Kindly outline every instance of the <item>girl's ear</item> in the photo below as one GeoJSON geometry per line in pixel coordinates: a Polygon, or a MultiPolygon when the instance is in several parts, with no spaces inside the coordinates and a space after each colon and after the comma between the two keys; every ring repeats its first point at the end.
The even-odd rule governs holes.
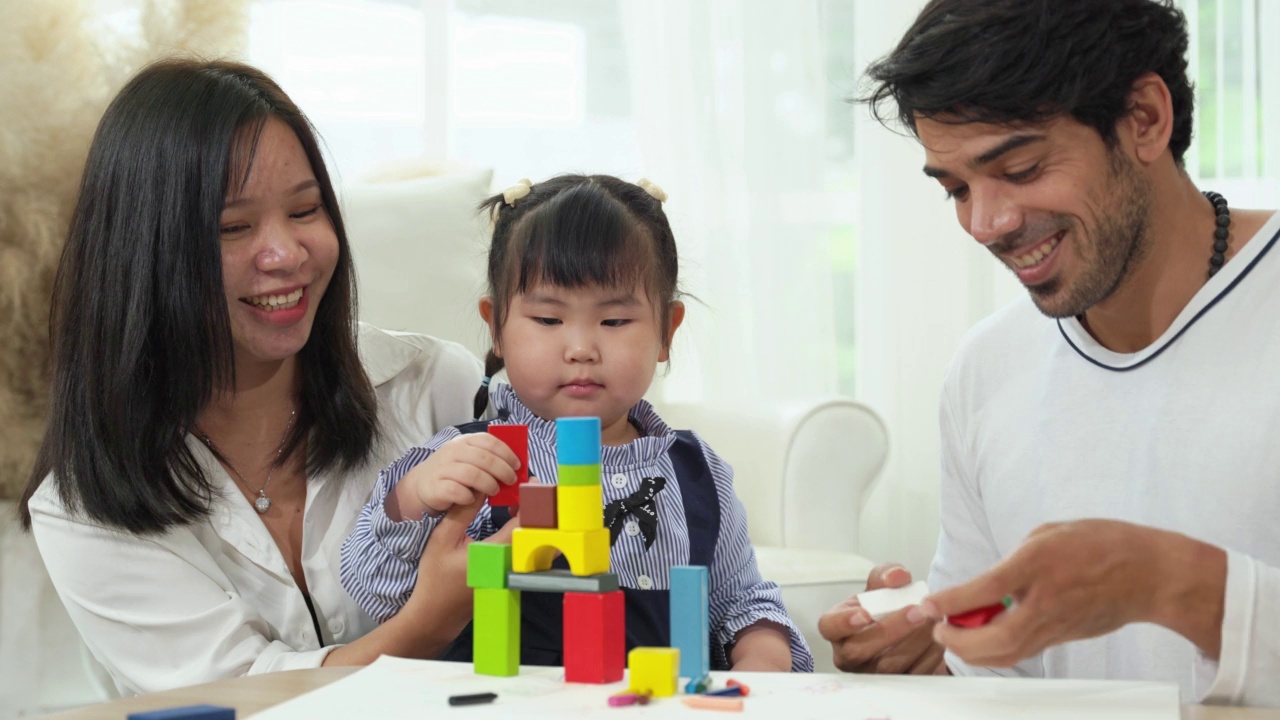
{"type": "Polygon", "coordinates": [[[683,302],[679,301],[675,301],[670,305],[669,316],[669,320],[666,334],[663,340],[663,347],[658,358],[658,362],[665,362],[669,360],[670,349],[672,344],[674,335],[676,331],[682,323],[685,316],[685,306],[683,302]]]}
{"type": "Polygon", "coordinates": [[[478,306],[480,316],[488,326],[493,350],[496,356],[501,357],[501,350],[499,344],[496,330],[493,298],[486,295],[480,299],[478,306]]]}

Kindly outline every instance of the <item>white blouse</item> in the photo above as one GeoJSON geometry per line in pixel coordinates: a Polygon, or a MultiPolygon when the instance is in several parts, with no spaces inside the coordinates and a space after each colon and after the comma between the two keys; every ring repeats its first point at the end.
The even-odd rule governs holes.
{"type": "Polygon", "coordinates": [[[359,339],[361,357],[376,391],[382,437],[364,468],[345,477],[325,474],[309,479],[303,525],[302,565],[321,634],[318,638],[307,604],[271,535],[225,471],[203,444],[190,435],[187,442],[214,484],[222,490],[206,520],[157,535],[140,536],[102,527],[66,511],[50,477],[30,501],[34,538],[56,589],[92,654],[111,677],[119,693],[127,695],[196,684],[239,675],[318,667],[333,647],[358,639],[376,625],[339,584],[340,547],[351,531],[380,471],[412,445],[423,442],[444,427],[468,421],[482,372],[479,360],[462,346],[421,335],[392,333],[361,325],[359,339]]]}

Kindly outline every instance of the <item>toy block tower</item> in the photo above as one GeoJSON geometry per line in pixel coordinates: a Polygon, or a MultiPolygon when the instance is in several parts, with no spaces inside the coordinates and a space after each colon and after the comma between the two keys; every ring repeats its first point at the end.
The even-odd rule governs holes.
{"type": "MultiPolygon", "coordinates": [[[[514,531],[511,545],[474,543],[468,553],[468,585],[475,588],[474,644],[476,673],[508,676],[518,674],[520,638],[519,592],[564,592],[563,652],[567,682],[606,683],[621,680],[625,669],[625,600],[615,575],[609,573],[609,531],[604,528],[601,477],[601,435],[599,418],[565,418],[557,420],[558,485],[525,484],[518,487],[521,526],[514,531]],[[550,569],[557,550],[564,554],[570,566],[569,572],[550,569]]],[[[527,465],[527,439],[521,464],[527,465]]]]}

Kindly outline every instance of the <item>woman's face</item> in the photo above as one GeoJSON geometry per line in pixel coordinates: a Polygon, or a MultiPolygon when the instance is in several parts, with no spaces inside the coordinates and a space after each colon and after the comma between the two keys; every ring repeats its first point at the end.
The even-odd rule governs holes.
{"type": "Polygon", "coordinates": [[[253,364],[278,362],[294,356],[307,342],[318,306],[332,276],[339,256],[339,243],[323,203],[321,191],[303,147],[292,129],[280,119],[270,118],[263,127],[245,187],[229,189],[220,221],[224,289],[227,299],[238,374],[253,364]]]}

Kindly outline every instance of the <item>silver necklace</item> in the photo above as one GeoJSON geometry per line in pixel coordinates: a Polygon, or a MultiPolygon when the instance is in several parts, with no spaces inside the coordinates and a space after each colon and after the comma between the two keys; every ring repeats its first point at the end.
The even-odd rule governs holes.
{"type": "MultiPolygon", "coordinates": [[[[267,478],[262,487],[257,490],[258,497],[253,501],[253,506],[259,514],[265,514],[271,506],[271,500],[267,497],[265,490],[271,480],[293,423],[297,410],[291,412],[290,419],[276,452],[276,457],[269,470],[267,478]]],[[[245,477],[216,446],[208,435],[201,429],[197,428],[201,438],[214,454],[218,458],[235,474],[246,488],[252,490],[245,477]]]]}

